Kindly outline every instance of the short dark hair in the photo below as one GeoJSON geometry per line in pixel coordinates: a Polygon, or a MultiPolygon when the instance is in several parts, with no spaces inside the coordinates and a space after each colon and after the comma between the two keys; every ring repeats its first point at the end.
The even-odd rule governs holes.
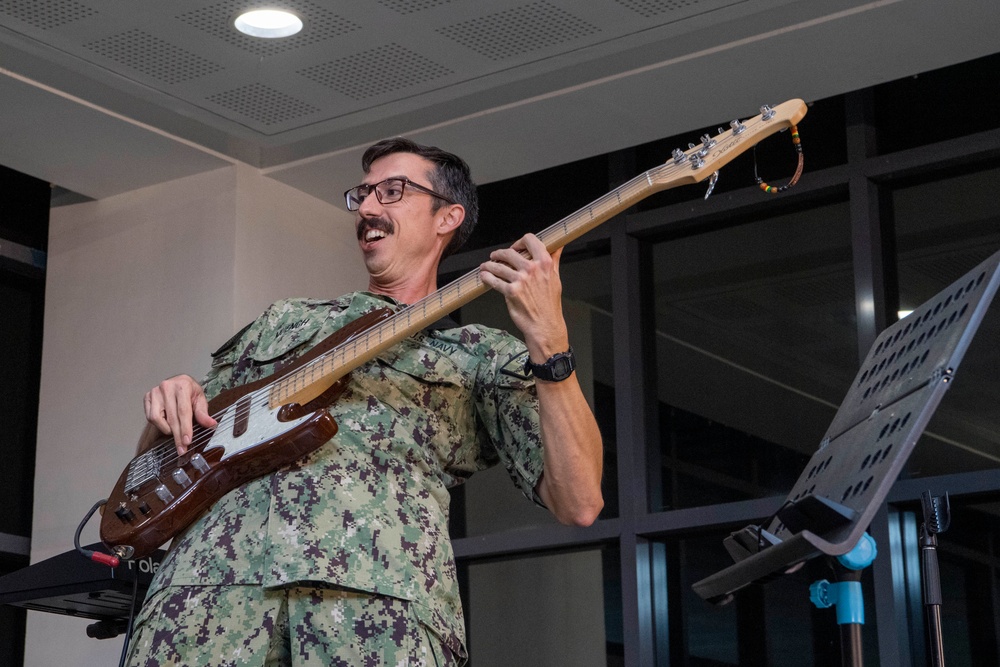
{"type": "MultiPolygon", "coordinates": [[[[401,137],[397,137],[380,141],[368,148],[362,156],[362,167],[365,174],[369,173],[372,163],[381,158],[396,153],[412,153],[428,160],[436,165],[436,169],[428,174],[432,189],[465,207],[465,217],[461,225],[454,233],[449,243],[443,251],[442,259],[456,252],[467,240],[478,222],[478,199],[476,186],[472,179],[469,166],[461,157],[432,146],[426,146],[401,137]]],[[[433,198],[435,211],[445,204],[441,199],[433,198]]]]}

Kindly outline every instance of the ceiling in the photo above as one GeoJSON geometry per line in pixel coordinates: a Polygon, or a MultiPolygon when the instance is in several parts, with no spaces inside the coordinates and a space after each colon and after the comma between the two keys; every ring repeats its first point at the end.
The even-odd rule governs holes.
{"type": "Polygon", "coordinates": [[[0,163],[94,199],[240,162],[256,166],[270,177],[325,200],[340,204],[340,193],[358,179],[360,153],[370,142],[401,134],[457,152],[468,158],[481,184],[699,128],[725,119],[755,115],[758,105],[796,97],[814,100],[1000,51],[1000,3],[989,0],[911,0],[274,0],[0,0],[0,163]],[[282,6],[302,16],[306,28],[294,37],[271,41],[243,36],[230,26],[239,9],[282,6]]]}

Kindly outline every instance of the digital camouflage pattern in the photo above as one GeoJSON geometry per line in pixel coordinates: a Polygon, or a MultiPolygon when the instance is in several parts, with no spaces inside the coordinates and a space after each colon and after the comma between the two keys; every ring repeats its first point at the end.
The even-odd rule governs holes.
{"type": "Polygon", "coordinates": [[[147,601],[150,611],[136,629],[127,667],[349,667],[386,665],[390,667],[450,667],[457,664],[454,655],[418,621],[408,601],[335,589],[299,588],[269,590],[254,586],[174,586],[162,589],[147,601]]]}
{"type": "MultiPolygon", "coordinates": [[[[500,461],[524,494],[541,505],[533,489],[543,473],[537,402],[532,379],[522,374],[526,351],[522,343],[502,331],[476,326],[416,333],[353,372],[347,390],[329,410],[340,427],[336,437],[294,465],[247,484],[224,497],[177,539],[150,588],[150,595],[163,587],[181,585],[255,585],[273,589],[311,581],[411,601],[415,615],[458,655],[465,657],[464,624],[448,530],[449,487],[500,461]]],[[[366,293],[355,293],[330,301],[297,299],[276,302],[232,344],[216,353],[204,386],[210,398],[224,390],[268,376],[355,318],[381,307],[399,308],[392,300],[366,293]]]]}

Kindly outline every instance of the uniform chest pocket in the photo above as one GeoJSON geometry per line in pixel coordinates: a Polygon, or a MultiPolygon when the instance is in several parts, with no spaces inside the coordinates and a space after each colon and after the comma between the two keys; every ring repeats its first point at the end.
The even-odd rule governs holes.
{"type": "Polygon", "coordinates": [[[322,322],[317,320],[306,320],[286,325],[272,331],[264,331],[248,356],[260,365],[278,360],[295,351],[302,352],[309,348],[302,348],[306,343],[311,342],[322,326],[322,322]]]}
{"type": "Polygon", "coordinates": [[[420,343],[410,337],[377,356],[376,363],[369,367],[372,374],[386,386],[391,387],[389,404],[398,406],[415,404],[426,410],[449,409],[454,408],[455,404],[470,393],[472,379],[469,373],[464,373],[460,364],[461,352],[451,354],[420,343]]]}

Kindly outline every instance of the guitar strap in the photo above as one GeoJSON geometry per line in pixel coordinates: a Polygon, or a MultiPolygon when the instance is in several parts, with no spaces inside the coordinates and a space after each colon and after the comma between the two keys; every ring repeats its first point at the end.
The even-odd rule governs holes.
{"type": "MultiPolygon", "coordinates": [[[[257,320],[253,320],[237,332],[209,356],[215,358],[228,350],[239,341],[239,340],[253,324],[257,320]]],[[[460,326],[449,314],[426,326],[423,331],[428,332],[436,330],[445,330],[459,327],[460,326]]]]}

